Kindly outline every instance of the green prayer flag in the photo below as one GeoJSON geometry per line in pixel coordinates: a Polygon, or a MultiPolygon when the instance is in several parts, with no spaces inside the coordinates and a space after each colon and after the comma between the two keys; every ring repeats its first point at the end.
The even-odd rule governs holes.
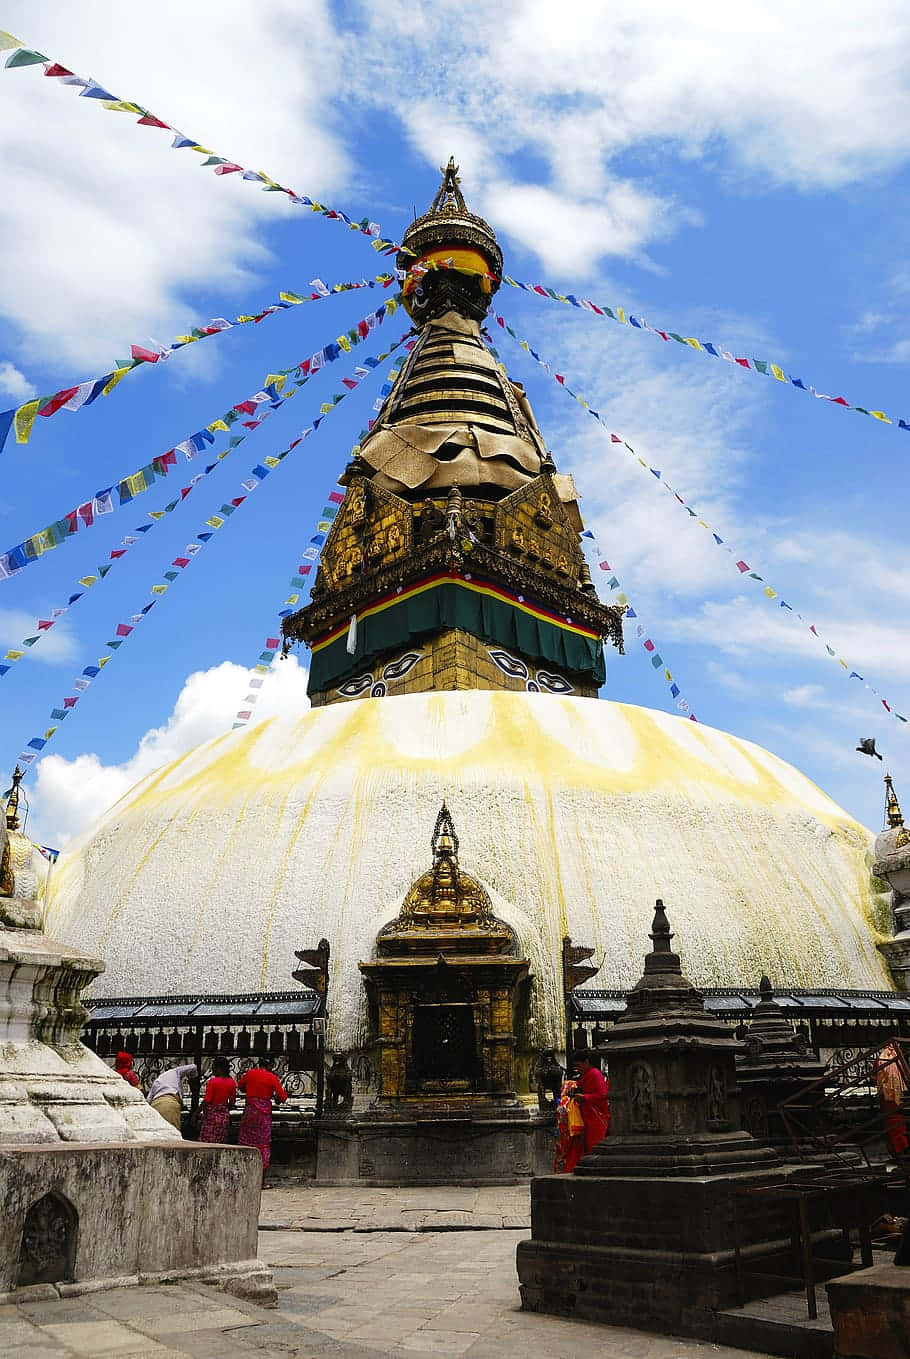
{"type": "Polygon", "coordinates": [[[44,63],[49,61],[48,57],[36,51],[27,49],[21,49],[12,53],[6,60],[5,65],[8,68],[44,63]]]}

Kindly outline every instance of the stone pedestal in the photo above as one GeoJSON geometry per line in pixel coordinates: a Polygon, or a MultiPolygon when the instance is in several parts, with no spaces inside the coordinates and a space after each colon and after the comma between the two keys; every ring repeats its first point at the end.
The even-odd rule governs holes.
{"type": "Polygon", "coordinates": [[[256,1257],[261,1161],[257,1150],[177,1141],[166,1144],[129,1143],[26,1145],[0,1147],[0,1301],[71,1294],[130,1283],[146,1283],[175,1278],[200,1278],[258,1301],[274,1301],[270,1272],[256,1257]]]}
{"type": "Polygon", "coordinates": [[[682,975],[679,958],[670,949],[671,934],[660,901],[651,931],[655,949],[645,960],[645,974],[627,998],[627,1009],[610,1032],[606,1048],[610,1072],[611,1132],[571,1175],[545,1177],[532,1182],[532,1238],[519,1244],[517,1261],[523,1307],[634,1327],[713,1337],[715,1312],[738,1301],[734,1250],[738,1243],[745,1270],[780,1275],[789,1246],[789,1226],[782,1208],[761,1197],[740,1196],[740,1190],[783,1183],[786,1171],[775,1153],[740,1128],[733,1061],[740,1046],[723,1023],[706,1012],[702,997],[682,975]]]}
{"type": "Polygon", "coordinates": [[[317,1129],[316,1182],[321,1184],[391,1186],[438,1185],[442,1184],[499,1185],[522,1183],[553,1169],[553,1115],[529,1115],[523,1108],[513,1116],[454,1114],[449,1117],[427,1114],[408,1120],[366,1114],[320,1120],[317,1129]]]}
{"type": "Polygon", "coordinates": [[[120,1284],[189,1277],[204,1279],[263,1303],[277,1300],[269,1271],[255,1259],[262,1162],[255,1149],[186,1143],[135,1089],[78,1041],[87,1014],[79,997],[105,966],[100,960],[51,940],[40,930],[30,841],[17,829],[19,770],[0,830],[0,1205],[0,1301],[56,1296],[120,1284]]]}
{"type": "Polygon", "coordinates": [[[834,1333],[834,1350],[836,1359],[905,1359],[910,1352],[910,1268],[888,1264],[877,1265],[829,1282],[827,1290],[834,1333]]]}

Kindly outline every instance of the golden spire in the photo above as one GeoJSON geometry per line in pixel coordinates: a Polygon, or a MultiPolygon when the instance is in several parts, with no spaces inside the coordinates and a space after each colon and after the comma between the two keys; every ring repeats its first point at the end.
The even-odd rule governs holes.
{"type": "Polygon", "coordinates": [[[12,786],[8,793],[6,809],[6,826],[9,831],[19,830],[20,824],[18,816],[19,796],[19,790],[23,775],[17,764],[14,772],[12,786]]]}
{"type": "Polygon", "coordinates": [[[465,201],[460,188],[459,168],[454,161],[454,157],[450,156],[448,164],[445,168],[440,167],[440,172],[443,176],[443,180],[430,208],[430,213],[453,212],[467,213],[465,201]]]}
{"type": "Polygon", "coordinates": [[[889,828],[902,828],[904,824],[902,812],[896,795],[894,791],[891,774],[885,774],[884,779],[886,791],[886,822],[889,828]]]}

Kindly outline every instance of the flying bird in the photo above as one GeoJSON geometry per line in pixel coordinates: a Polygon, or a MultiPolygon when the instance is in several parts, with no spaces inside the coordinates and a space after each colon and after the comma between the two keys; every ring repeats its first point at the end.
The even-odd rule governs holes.
{"type": "Polygon", "coordinates": [[[861,738],[859,745],[855,748],[859,753],[882,760],[882,756],[876,749],[875,738],[861,738]]]}

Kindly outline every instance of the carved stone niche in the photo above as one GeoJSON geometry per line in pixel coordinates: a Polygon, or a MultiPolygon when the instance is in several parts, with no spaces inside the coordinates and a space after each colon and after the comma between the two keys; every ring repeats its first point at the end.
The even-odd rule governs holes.
{"type": "Polygon", "coordinates": [[[432,838],[434,865],[414,883],[397,917],[379,931],[376,960],[360,965],[371,1000],[379,1050],[380,1086],[377,1105],[387,1113],[406,1112],[418,1103],[425,1107],[474,1108],[480,1103],[518,1106],[514,1090],[514,1011],[517,987],[528,979],[528,960],[518,958],[512,930],[493,916],[489,896],[477,882],[458,867],[458,843],[448,809],[443,804],[432,838]]]}
{"type": "Polygon", "coordinates": [[[78,1214],[68,1199],[56,1192],[49,1192],[37,1200],[28,1210],[23,1227],[16,1284],[17,1288],[44,1283],[72,1282],[74,1275],[78,1228],[78,1214]]]}

